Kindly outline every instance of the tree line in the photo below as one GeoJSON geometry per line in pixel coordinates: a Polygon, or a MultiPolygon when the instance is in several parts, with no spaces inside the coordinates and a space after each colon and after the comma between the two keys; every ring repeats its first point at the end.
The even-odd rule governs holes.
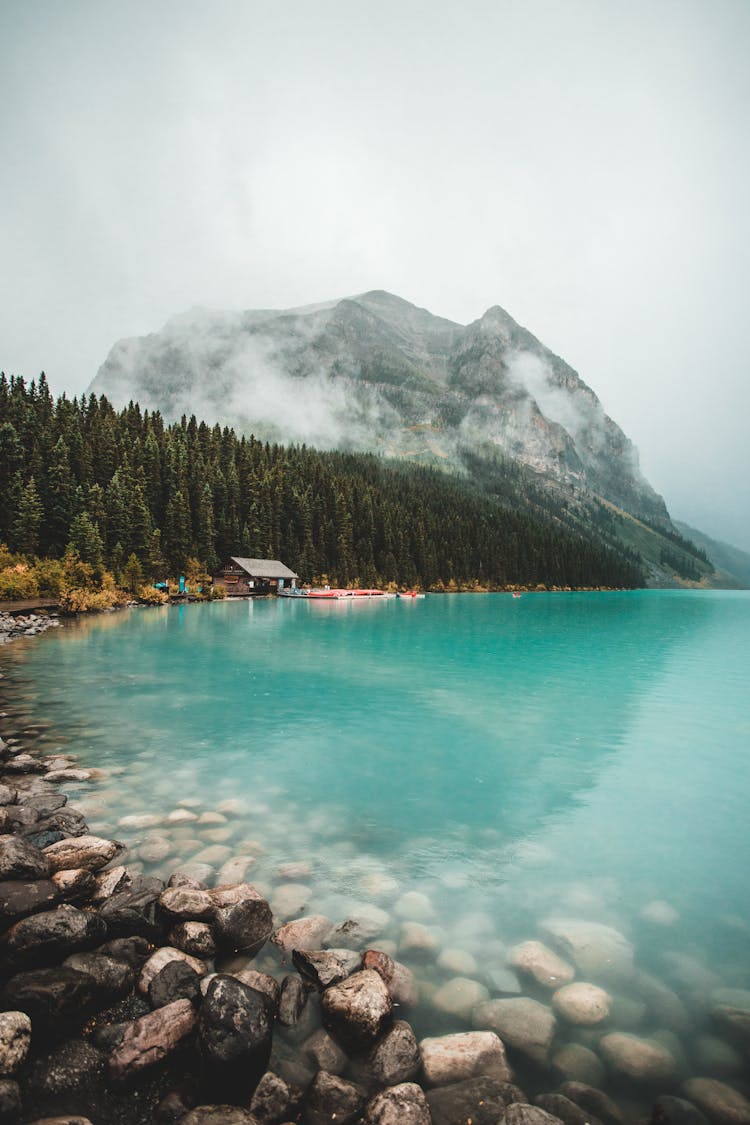
{"type": "Polygon", "coordinates": [[[173,424],[133,403],[118,412],[104,396],[52,397],[44,374],[34,381],[0,375],[0,542],[23,555],[62,558],[68,551],[94,567],[107,567],[118,577],[134,559],[148,579],[163,579],[199,565],[212,575],[231,555],[281,559],[305,580],[368,585],[395,583],[426,588],[518,585],[631,587],[644,584],[638,564],[554,522],[486,496],[460,478],[433,469],[384,461],[375,455],[317,451],[306,447],[271,444],[190,417],[173,424]]]}

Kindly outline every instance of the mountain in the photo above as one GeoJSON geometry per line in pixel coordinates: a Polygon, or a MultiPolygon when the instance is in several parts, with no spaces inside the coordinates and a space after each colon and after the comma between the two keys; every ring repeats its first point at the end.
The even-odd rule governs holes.
{"type": "Polygon", "coordinates": [[[640,474],[636,451],[577,373],[496,305],[468,327],[445,320],[388,293],[377,291],[351,298],[285,311],[214,312],[198,309],[171,319],[159,333],[116,343],[89,389],[122,406],[132,398],[174,420],[184,413],[250,428],[257,436],[284,441],[304,441],[317,447],[374,450],[393,456],[461,465],[464,451],[499,451],[553,480],[600,495],[628,511],[657,521],[669,519],[663,502],[640,474]]]}
{"type": "Polygon", "coordinates": [[[727,585],[735,585],[739,588],[750,588],[750,554],[729,544],[711,538],[702,532],[681,521],[675,519],[673,523],[680,533],[703,550],[711,561],[728,579],[727,585]]]}
{"type": "Polygon", "coordinates": [[[233,312],[196,309],[170,319],[158,333],[116,342],[88,390],[123,407],[132,399],[172,420],[186,414],[232,426],[265,440],[308,444],[323,449],[371,451],[442,468],[461,475],[506,506],[530,508],[645,563],[654,584],[671,584],[677,576],[702,582],[711,566],[697,561],[693,544],[682,545],[662,499],[640,473],[636,448],[604,410],[596,395],[571,367],[497,305],[466,327],[440,317],[384,291],[372,292],[297,309],[233,312]]]}

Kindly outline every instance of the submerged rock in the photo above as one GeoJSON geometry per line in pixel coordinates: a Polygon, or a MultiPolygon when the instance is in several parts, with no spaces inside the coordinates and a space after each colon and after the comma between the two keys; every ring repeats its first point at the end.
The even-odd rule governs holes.
{"type": "Polygon", "coordinates": [[[573,980],[575,973],[573,966],[564,960],[542,943],[538,941],[527,941],[511,948],[508,952],[507,958],[509,966],[530,977],[543,987],[553,990],[557,989],[573,980]]]}
{"type": "Polygon", "coordinates": [[[568,1098],[588,1113],[597,1117],[606,1125],[623,1125],[623,1116],[620,1110],[613,1100],[600,1089],[588,1084],[577,1081],[567,1081],[560,1086],[558,1092],[568,1098]]]}
{"type": "Polygon", "coordinates": [[[285,957],[291,957],[293,950],[313,950],[320,949],[323,940],[333,927],[330,919],[321,915],[312,915],[308,917],[294,920],[278,928],[271,938],[272,943],[276,945],[285,957]]]}
{"type": "Polygon", "coordinates": [[[412,1028],[406,1021],[398,1020],[380,1039],[366,1056],[366,1067],[377,1084],[384,1086],[394,1086],[414,1080],[419,1072],[421,1061],[420,1050],[412,1028]]]}
{"type": "Polygon", "coordinates": [[[478,1005],[473,1014],[473,1022],[475,1027],[494,1031],[506,1045],[518,1050],[534,1062],[541,1063],[546,1062],[556,1025],[555,1016],[549,1008],[529,997],[488,1000],[478,1005]]]}
{"type": "Polygon", "coordinates": [[[552,997],[552,1005],[556,1013],[570,1023],[578,1025],[591,1026],[601,1023],[609,1017],[612,1004],[612,999],[606,991],[592,984],[581,982],[574,982],[559,989],[552,997]]]}
{"type": "Polygon", "coordinates": [[[453,1016],[465,1022],[470,1022],[472,1013],[476,1006],[489,998],[489,992],[485,986],[474,980],[461,977],[455,977],[439,987],[434,993],[431,999],[432,1007],[436,1011],[449,1016],[453,1016]]]}
{"type": "Polygon", "coordinates": [[[750,1101],[741,1093],[734,1088],[718,1080],[709,1078],[694,1078],[686,1082],[682,1089],[686,1097],[709,1118],[713,1125],[750,1125],[750,1101]]]}
{"type": "Polygon", "coordinates": [[[362,959],[361,954],[348,949],[331,949],[314,951],[294,950],[292,954],[293,963],[302,976],[319,988],[323,989],[345,979],[360,967],[362,959]]]}
{"type": "Polygon", "coordinates": [[[354,1083],[322,1070],[320,1070],[306,1093],[305,1118],[308,1125],[328,1125],[332,1122],[343,1125],[352,1125],[360,1119],[366,1100],[365,1092],[354,1083]]]}
{"type": "Polygon", "coordinates": [[[507,1061],[503,1041],[492,1031],[475,1031],[422,1039],[419,1044],[424,1079],[428,1086],[439,1086],[457,1083],[473,1077],[485,1076],[504,1081],[511,1081],[512,1073],[507,1061]]]}
{"type": "Polygon", "coordinates": [[[559,1048],[552,1057],[552,1067],[563,1081],[569,1080],[586,1084],[593,1087],[599,1087],[605,1080],[605,1069],[597,1054],[589,1048],[580,1043],[568,1043],[559,1048]]]}
{"type": "Polygon", "coordinates": [[[431,1125],[432,1120],[426,1096],[418,1084],[406,1082],[392,1086],[376,1095],[367,1103],[363,1119],[364,1125],[431,1125]]]}
{"type": "Polygon", "coordinates": [[[644,1039],[628,1033],[614,1032],[603,1037],[599,1044],[599,1050],[608,1066],[617,1074],[633,1082],[653,1084],[668,1084],[674,1081],[677,1073],[676,1061],[668,1049],[655,1039],[644,1039]]]}
{"type": "Polygon", "coordinates": [[[441,1086],[427,1091],[426,1097],[433,1125],[454,1125],[471,1121],[473,1125],[497,1125],[506,1108],[506,1100],[503,1091],[503,1083],[495,1079],[487,1077],[477,1077],[455,1084],[441,1086]]]}
{"type": "Polygon", "coordinates": [[[557,919],[547,919],[542,928],[573,964],[581,975],[591,980],[627,980],[632,976],[634,952],[632,944],[617,930],[604,924],[575,919],[557,919]]]}
{"type": "Polygon", "coordinates": [[[418,1000],[418,989],[414,974],[405,966],[380,950],[367,950],[363,955],[362,968],[372,970],[378,973],[383,980],[394,1003],[404,1007],[414,1007],[418,1000]]]}

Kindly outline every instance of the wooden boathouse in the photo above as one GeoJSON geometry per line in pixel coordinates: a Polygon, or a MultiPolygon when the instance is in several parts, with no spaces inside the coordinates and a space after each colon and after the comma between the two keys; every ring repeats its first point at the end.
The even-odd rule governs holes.
{"type": "Polygon", "coordinates": [[[299,576],[278,560],[258,559],[231,557],[227,564],[214,574],[214,583],[219,583],[225,587],[227,596],[256,596],[271,593],[275,593],[284,588],[295,588],[299,576]]]}

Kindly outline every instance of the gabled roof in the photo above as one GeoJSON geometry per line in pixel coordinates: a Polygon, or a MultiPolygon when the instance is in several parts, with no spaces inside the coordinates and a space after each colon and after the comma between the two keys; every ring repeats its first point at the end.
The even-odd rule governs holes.
{"type": "Polygon", "coordinates": [[[231,557],[231,561],[249,574],[253,578],[296,578],[299,576],[283,564],[279,560],[258,559],[231,557]]]}

